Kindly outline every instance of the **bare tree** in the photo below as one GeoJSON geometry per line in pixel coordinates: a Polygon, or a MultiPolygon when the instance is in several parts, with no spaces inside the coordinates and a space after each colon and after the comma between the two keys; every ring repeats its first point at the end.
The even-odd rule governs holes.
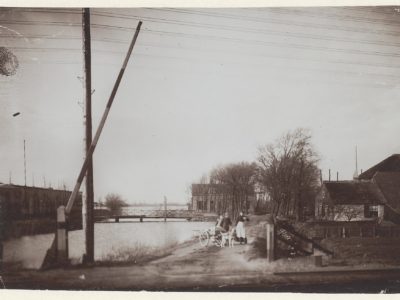
{"type": "Polygon", "coordinates": [[[112,193],[105,195],[105,201],[104,205],[108,208],[110,209],[110,213],[115,215],[116,214],[120,214],[122,210],[123,207],[127,206],[127,204],[122,198],[119,194],[112,193]]]}
{"type": "Polygon", "coordinates": [[[287,133],[274,143],[259,148],[258,160],[258,177],[259,181],[266,189],[271,199],[272,205],[272,212],[274,216],[294,217],[298,220],[303,218],[303,208],[307,205],[311,205],[314,200],[319,184],[319,178],[317,165],[318,157],[311,143],[311,134],[306,130],[301,128],[287,133]]]}
{"type": "Polygon", "coordinates": [[[234,221],[242,210],[243,211],[248,214],[249,202],[249,195],[254,196],[254,187],[256,176],[256,163],[240,162],[242,163],[235,163],[215,168],[211,173],[210,178],[210,182],[213,184],[218,184],[223,196],[220,200],[220,205],[218,209],[218,213],[229,212],[234,221]]]}
{"type": "Polygon", "coordinates": [[[363,215],[363,209],[364,208],[351,205],[336,205],[334,209],[334,220],[340,220],[344,218],[346,221],[350,221],[363,215]]]}

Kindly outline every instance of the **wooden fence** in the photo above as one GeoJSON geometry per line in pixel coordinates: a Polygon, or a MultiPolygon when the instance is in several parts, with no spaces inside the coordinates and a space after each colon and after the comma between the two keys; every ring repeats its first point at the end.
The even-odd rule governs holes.
{"type": "Polygon", "coordinates": [[[387,226],[381,225],[375,222],[367,221],[354,221],[346,222],[342,221],[340,222],[319,222],[308,224],[309,232],[307,234],[313,238],[321,239],[328,238],[338,238],[361,237],[400,237],[400,225],[393,225],[387,226]]]}

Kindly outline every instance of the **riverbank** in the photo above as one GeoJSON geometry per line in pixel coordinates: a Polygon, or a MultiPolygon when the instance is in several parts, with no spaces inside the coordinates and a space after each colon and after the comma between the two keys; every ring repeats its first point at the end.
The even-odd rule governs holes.
{"type": "Polygon", "coordinates": [[[79,267],[41,271],[15,271],[3,272],[2,277],[7,288],[42,289],[109,290],[148,290],[157,291],[161,290],[210,291],[238,291],[242,290],[251,291],[306,291],[311,286],[316,291],[338,287],[334,292],[343,291],[344,286],[355,287],[358,283],[366,288],[389,286],[393,292],[399,284],[400,269],[395,266],[387,265],[331,266],[317,267],[311,264],[310,258],[306,257],[293,259],[285,258],[269,263],[258,250],[255,239],[260,223],[264,221],[265,216],[253,216],[247,225],[248,239],[248,245],[235,244],[234,248],[203,247],[195,240],[176,245],[169,254],[146,261],[128,264],[121,263],[88,267],[79,267]]]}
{"type": "MultiPolygon", "coordinates": [[[[149,221],[143,222],[124,222],[117,223],[95,223],[95,262],[116,260],[121,261],[126,260],[133,261],[144,256],[149,256],[153,259],[159,257],[169,254],[174,247],[191,239],[195,235],[197,231],[207,229],[215,223],[213,222],[195,222],[181,221],[153,222],[149,221]]],[[[42,264],[46,253],[54,239],[54,234],[47,234],[45,235],[27,236],[16,239],[5,241],[3,255],[3,263],[7,265],[12,265],[16,268],[25,269],[39,269],[42,264]]],[[[80,264],[85,250],[85,236],[83,230],[69,232],[69,254],[70,260],[73,265],[80,264]]],[[[143,257],[143,261],[149,261],[150,258],[143,257]]]]}

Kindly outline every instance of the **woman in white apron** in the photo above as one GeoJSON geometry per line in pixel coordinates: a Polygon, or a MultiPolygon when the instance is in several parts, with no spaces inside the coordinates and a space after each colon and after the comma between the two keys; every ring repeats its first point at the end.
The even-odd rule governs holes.
{"type": "Polygon", "coordinates": [[[244,225],[245,217],[244,217],[242,212],[240,212],[237,222],[236,229],[236,235],[239,240],[240,244],[245,243],[245,239],[246,237],[245,233],[245,229],[244,225]]]}

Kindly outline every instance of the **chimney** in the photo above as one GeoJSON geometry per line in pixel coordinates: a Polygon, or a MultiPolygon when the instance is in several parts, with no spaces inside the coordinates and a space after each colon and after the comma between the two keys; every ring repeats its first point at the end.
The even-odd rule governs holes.
{"type": "Polygon", "coordinates": [[[337,172],[336,176],[337,174],[337,178],[336,178],[338,182],[339,180],[339,172],[337,172]]]}
{"type": "Polygon", "coordinates": [[[330,183],[331,179],[331,169],[329,169],[329,175],[328,180],[330,183]]]}

